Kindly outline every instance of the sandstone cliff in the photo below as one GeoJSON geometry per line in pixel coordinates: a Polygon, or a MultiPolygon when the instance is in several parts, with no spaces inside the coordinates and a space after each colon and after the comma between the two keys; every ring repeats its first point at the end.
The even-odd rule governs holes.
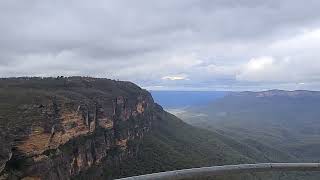
{"type": "Polygon", "coordinates": [[[139,144],[144,135],[150,130],[154,116],[153,109],[155,105],[151,96],[148,92],[131,83],[100,79],[76,77],[70,78],[27,78],[5,79],[0,80],[0,122],[2,134],[0,138],[1,143],[0,156],[0,179],[69,179],[87,170],[93,166],[99,166],[102,162],[104,166],[118,164],[127,159],[136,155],[139,149],[139,144]]]}

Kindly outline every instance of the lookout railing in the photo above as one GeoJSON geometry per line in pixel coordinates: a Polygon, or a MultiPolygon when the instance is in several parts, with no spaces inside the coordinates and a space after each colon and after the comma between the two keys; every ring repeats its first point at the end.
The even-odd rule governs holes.
{"type": "Polygon", "coordinates": [[[117,180],[177,180],[197,178],[204,178],[213,177],[219,175],[229,175],[243,173],[267,172],[274,171],[320,171],[320,163],[261,163],[259,164],[245,164],[233,165],[217,166],[197,168],[187,169],[172,171],[136,176],[119,179],[117,180]]]}

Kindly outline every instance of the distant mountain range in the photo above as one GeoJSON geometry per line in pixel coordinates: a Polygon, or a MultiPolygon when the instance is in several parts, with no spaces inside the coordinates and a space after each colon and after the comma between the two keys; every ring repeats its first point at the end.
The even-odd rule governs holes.
{"type": "Polygon", "coordinates": [[[247,91],[241,92],[237,92],[229,93],[230,95],[237,96],[247,96],[264,97],[302,97],[319,96],[320,94],[320,92],[318,91],[299,90],[297,90],[291,91],[279,90],[270,90],[266,91],[256,92],[247,91]]]}
{"type": "Polygon", "coordinates": [[[187,108],[177,114],[182,119],[191,124],[218,132],[250,146],[254,146],[261,145],[275,149],[288,155],[294,161],[312,161],[316,162],[320,161],[320,104],[320,92],[312,91],[291,91],[271,90],[262,92],[245,92],[231,93],[216,101],[212,102],[205,106],[195,106],[187,108]]]}

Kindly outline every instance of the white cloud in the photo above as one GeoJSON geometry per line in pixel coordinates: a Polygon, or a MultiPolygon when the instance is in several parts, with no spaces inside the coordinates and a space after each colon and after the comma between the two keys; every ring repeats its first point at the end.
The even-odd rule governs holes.
{"type": "Polygon", "coordinates": [[[269,56],[270,57],[262,57],[254,58],[250,60],[245,64],[240,72],[236,76],[237,80],[240,81],[255,82],[266,83],[266,85],[269,83],[292,83],[293,88],[297,85],[295,84],[303,85],[307,82],[312,82],[320,80],[320,67],[318,59],[301,59],[298,57],[279,57],[277,58],[269,56]]]}
{"type": "Polygon", "coordinates": [[[292,35],[282,39],[278,39],[267,43],[263,46],[256,49],[256,57],[250,59],[242,65],[240,70],[236,75],[237,81],[242,82],[258,83],[263,84],[267,87],[275,86],[278,84],[280,88],[284,84],[292,89],[303,88],[309,88],[315,86],[310,89],[320,89],[319,85],[320,77],[320,55],[319,51],[320,43],[320,28],[312,28],[310,29],[301,31],[300,33],[292,35]],[[259,56],[259,54],[269,54],[269,56],[259,56]]]}
{"type": "Polygon", "coordinates": [[[187,75],[183,74],[178,74],[180,75],[171,75],[165,76],[160,79],[165,80],[169,80],[173,81],[182,80],[189,80],[187,75]]]}
{"type": "Polygon", "coordinates": [[[246,67],[248,71],[262,71],[267,68],[273,65],[274,63],[274,58],[269,56],[270,57],[266,56],[265,57],[253,58],[247,63],[246,67]]]}
{"type": "Polygon", "coordinates": [[[243,67],[243,68],[240,73],[236,75],[237,80],[242,81],[261,81],[270,80],[270,77],[275,75],[273,74],[272,76],[271,73],[276,73],[274,72],[277,65],[275,64],[275,60],[273,57],[269,56],[263,56],[261,57],[253,58],[248,61],[243,67]]]}

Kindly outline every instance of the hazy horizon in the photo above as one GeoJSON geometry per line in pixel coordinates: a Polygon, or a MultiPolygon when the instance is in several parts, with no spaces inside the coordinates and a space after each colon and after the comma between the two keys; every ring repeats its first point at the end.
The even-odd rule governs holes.
{"type": "Polygon", "coordinates": [[[113,79],[109,77],[103,77],[85,76],[79,75],[69,76],[65,76],[60,75],[56,76],[12,76],[0,77],[0,79],[17,78],[57,78],[62,77],[64,78],[81,77],[95,78],[102,79],[109,79],[117,81],[127,81],[132,82],[136,84],[142,88],[145,89],[149,91],[162,91],[167,92],[165,91],[171,92],[169,91],[178,92],[228,92],[242,92],[246,91],[255,92],[272,91],[276,90],[283,91],[320,91],[320,89],[302,89],[296,88],[298,89],[294,89],[276,88],[278,87],[272,88],[266,88],[262,89],[243,87],[239,89],[225,89],[221,88],[216,89],[204,88],[192,88],[180,87],[168,88],[153,86],[155,87],[145,87],[140,85],[135,82],[128,80],[117,79],[113,79]]]}

